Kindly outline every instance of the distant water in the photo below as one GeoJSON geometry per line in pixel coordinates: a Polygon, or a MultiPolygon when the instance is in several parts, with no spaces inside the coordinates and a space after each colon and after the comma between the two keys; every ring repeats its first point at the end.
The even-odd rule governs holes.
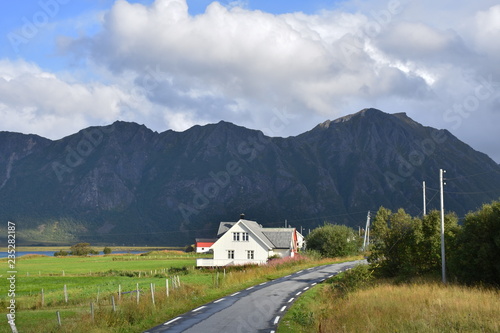
{"type": "MultiPolygon", "coordinates": [[[[16,257],[20,257],[24,255],[33,254],[44,255],[49,256],[53,256],[56,251],[20,251],[16,252],[16,257]]],[[[137,254],[144,253],[147,251],[120,251],[116,252],[112,252],[111,254],[137,254]]],[[[0,258],[5,258],[9,255],[6,251],[2,251],[1,253],[0,251],[0,258]]],[[[103,255],[103,252],[98,253],[103,255]]]]}

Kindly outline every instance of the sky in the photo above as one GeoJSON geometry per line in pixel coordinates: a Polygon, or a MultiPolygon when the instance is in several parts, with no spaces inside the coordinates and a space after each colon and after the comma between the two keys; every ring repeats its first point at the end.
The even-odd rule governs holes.
{"type": "Polygon", "coordinates": [[[329,119],[334,119],[371,107],[390,113],[404,112],[423,125],[448,130],[463,141],[500,163],[500,42],[500,3],[490,0],[370,0],[248,1],[164,0],[26,0],[0,2],[0,130],[36,134],[52,139],[58,139],[90,126],[110,124],[117,120],[138,122],[159,133],[168,130],[182,131],[194,126],[225,120],[249,128],[262,130],[267,135],[285,137],[300,134],[329,119]]]}

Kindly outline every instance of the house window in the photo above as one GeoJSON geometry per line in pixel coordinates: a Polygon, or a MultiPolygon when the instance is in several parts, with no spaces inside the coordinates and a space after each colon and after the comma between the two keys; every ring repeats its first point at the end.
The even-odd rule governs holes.
{"type": "Polygon", "coordinates": [[[247,259],[254,259],[254,250],[248,250],[247,253],[247,259]]]}
{"type": "Polygon", "coordinates": [[[248,232],[243,232],[242,235],[242,241],[249,241],[249,236],[248,232]]]}
{"type": "Polygon", "coordinates": [[[233,241],[240,241],[240,233],[238,232],[234,232],[233,235],[233,241]]]}
{"type": "Polygon", "coordinates": [[[228,259],[234,259],[234,250],[228,250],[228,259]]]}

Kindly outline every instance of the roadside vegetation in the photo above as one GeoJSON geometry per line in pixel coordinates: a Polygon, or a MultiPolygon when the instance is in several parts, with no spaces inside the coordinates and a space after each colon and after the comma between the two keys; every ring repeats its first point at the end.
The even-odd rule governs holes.
{"type": "MultiPolygon", "coordinates": [[[[348,275],[344,272],[343,275],[315,287],[296,302],[280,322],[278,333],[317,332],[407,332],[411,333],[430,332],[440,333],[445,332],[500,332],[500,293],[496,289],[480,287],[470,287],[459,285],[443,285],[438,279],[420,278],[397,284],[394,279],[378,279],[365,285],[361,283],[356,287],[342,281],[348,275]]],[[[364,272],[356,272],[356,267],[347,279],[363,281],[364,272]]]]}
{"type": "Polygon", "coordinates": [[[371,232],[372,246],[368,255],[369,265],[358,266],[318,285],[298,300],[281,321],[278,332],[473,332],[500,332],[500,201],[485,205],[479,210],[466,216],[463,225],[459,225],[455,214],[446,214],[445,219],[445,236],[448,284],[441,283],[440,213],[435,211],[422,218],[414,218],[401,209],[394,213],[382,207],[376,214],[371,232]]]}

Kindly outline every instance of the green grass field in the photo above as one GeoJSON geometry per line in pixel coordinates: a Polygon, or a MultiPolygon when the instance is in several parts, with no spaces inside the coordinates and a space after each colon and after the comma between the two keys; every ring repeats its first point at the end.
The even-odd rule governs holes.
{"type": "MultiPolygon", "coordinates": [[[[340,261],[331,260],[315,260],[304,258],[290,262],[286,261],[277,265],[228,270],[226,275],[221,271],[194,269],[196,257],[207,257],[206,255],[186,254],[179,251],[154,251],[144,255],[117,255],[81,257],[51,257],[35,255],[18,258],[16,262],[16,322],[19,332],[83,332],[87,333],[108,332],[138,332],[154,326],[179,314],[216,299],[255,284],[277,278],[308,267],[340,261]],[[173,276],[179,276],[181,287],[173,288],[173,276]],[[94,303],[95,313],[94,321],[90,315],[90,302],[94,303]],[[60,313],[63,326],[59,327],[56,318],[56,310],[60,313]],[[150,284],[154,284],[155,305],[152,302],[150,284]],[[138,304],[135,289],[138,283],[140,299],[138,304]],[[112,309],[112,295],[115,301],[116,313],[112,309]],[[167,279],[169,284],[169,296],[166,295],[166,283],[167,279]],[[126,294],[118,295],[119,288],[126,294]],[[65,285],[67,293],[67,303],[64,291],[65,285]]],[[[8,284],[0,284],[0,305],[4,318],[9,303],[8,284]]],[[[0,326],[0,333],[11,331],[6,323],[0,326]]],[[[0,259],[0,263],[6,267],[7,259],[0,259]]],[[[347,258],[342,261],[359,259],[347,258]]]]}

